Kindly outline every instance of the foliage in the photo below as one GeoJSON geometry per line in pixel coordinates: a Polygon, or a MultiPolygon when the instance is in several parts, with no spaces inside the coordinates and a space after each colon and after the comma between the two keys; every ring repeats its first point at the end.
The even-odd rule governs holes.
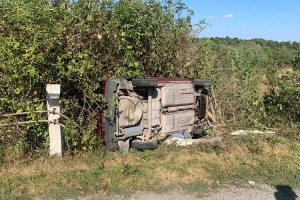
{"type": "MultiPolygon", "coordinates": [[[[64,119],[66,148],[70,152],[75,153],[82,150],[90,150],[100,144],[94,133],[96,129],[95,115],[104,108],[106,102],[101,93],[101,81],[111,77],[123,76],[128,77],[159,76],[172,77],[194,77],[213,80],[214,84],[212,90],[212,110],[219,123],[236,127],[280,125],[291,122],[294,124],[299,122],[299,114],[297,105],[299,93],[299,56],[300,46],[298,42],[281,42],[260,39],[244,40],[236,38],[198,38],[198,34],[207,26],[204,20],[194,26],[190,23],[194,12],[179,1],[137,0],[123,0],[119,1],[107,0],[56,1],[38,0],[3,0],[0,4],[0,111],[6,113],[29,111],[30,114],[8,118],[1,118],[1,123],[44,119],[46,115],[33,113],[32,111],[45,109],[45,87],[47,83],[59,83],[63,86],[61,97],[63,112],[70,119],[64,119]],[[266,74],[270,87],[270,93],[264,97],[259,91],[259,86],[266,74]],[[294,73],[278,78],[275,72],[293,67],[294,73]]],[[[1,128],[0,137],[2,145],[15,146],[18,151],[26,153],[31,150],[43,153],[49,144],[47,124],[31,124],[1,128]]]]}
{"type": "Polygon", "coordinates": [[[236,45],[233,46],[225,44],[219,44],[215,42],[212,42],[210,54],[214,54],[216,56],[210,56],[211,62],[211,66],[204,71],[209,71],[208,77],[213,80],[213,102],[215,113],[218,122],[223,123],[229,126],[237,128],[238,127],[247,127],[250,125],[255,126],[259,125],[262,114],[261,107],[262,101],[258,92],[258,86],[262,76],[267,59],[267,56],[259,45],[252,42],[237,40],[236,45]]]}
{"type": "MultiPolygon", "coordinates": [[[[45,110],[45,86],[49,83],[58,83],[62,85],[61,101],[63,108],[62,112],[72,120],[62,121],[66,125],[65,134],[67,147],[70,152],[91,149],[98,144],[94,136],[95,130],[95,114],[103,108],[105,101],[101,94],[100,82],[105,78],[121,76],[130,77],[155,76],[168,76],[172,77],[189,76],[193,65],[202,55],[197,53],[201,47],[193,47],[195,30],[192,30],[191,19],[193,12],[186,7],[183,3],[170,1],[162,2],[158,1],[126,0],[117,1],[107,0],[56,1],[38,0],[5,0],[0,3],[0,92],[0,111],[6,113],[41,110],[45,110]],[[78,126],[74,125],[74,120],[78,126]]],[[[48,146],[48,136],[46,123],[13,127],[1,128],[0,139],[7,145],[13,145],[20,143],[28,150],[36,149],[38,151],[48,146]]],[[[43,119],[45,115],[28,114],[23,117],[16,117],[11,119],[3,118],[1,122],[43,119]]],[[[203,21],[198,24],[201,31],[206,25],[203,21]]]]}
{"type": "Polygon", "coordinates": [[[283,125],[296,125],[296,126],[300,124],[300,109],[299,104],[300,100],[299,95],[300,97],[300,82],[299,57],[299,53],[292,61],[288,69],[277,69],[278,73],[273,70],[268,77],[272,86],[270,89],[269,93],[265,95],[264,100],[264,104],[268,115],[272,116],[267,120],[270,125],[274,125],[278,124],[283,125]]]}
{"type": "Polygon", "coordinates": [[[287,74],[278,79],[278,81],[276,85],[277,89],[273,88],[268,95],[265,96],[265,101],[264,101],[268,114],[274,116],[270,120],[271,123],[275,123],[286,124],[290,125],[293,124],[300,124],[300,109],[299,105],[300,99],[300,73],[296,71],[287,74]]]}
{"type": "Polygon", "coordinates": [[[246,40],[235,38],[230,38],[228,37],[224,38],[214,37],[216,38],[211,38],[211,40],[218,44],[225,44],[231,46],[235,46],[240,44],[244,42],[251,42],[256,44],[263,48],[264,52],[267,54],[268,58],[269,64],[275,64],[283,67],[290,64],[293,59],[300,51],[300,42],[296,42],[284,41],[280,42],[271,40],[267,40],[259,38],[249,39],[251,40],[246,40]]]}
{"type": "Polygon", "coordinates": [[[216,57],[210,56],[213,61],[213,66],[208,69],[213,70],[211,78],[214,80],[214,94],[218,104],[214,106],[216,110],[216,114],[219,122],[224,122],[224,124],[232,124],[236,130],[236,126],[246,127],[251,126],[258,127],[267,127],[272,126],[279,127],[289,124],[295,124],[299,123],[299,110],[298,106],[299,102],[299,52],[299,42],[279,42],[270,40],[258,39],[244,40],[236,38],[217,38],[209,38],[212,42],[212,50],[216,55],[216,57]],[[264,94],[260,92],[262,86],[269,90],[264,94]]]}

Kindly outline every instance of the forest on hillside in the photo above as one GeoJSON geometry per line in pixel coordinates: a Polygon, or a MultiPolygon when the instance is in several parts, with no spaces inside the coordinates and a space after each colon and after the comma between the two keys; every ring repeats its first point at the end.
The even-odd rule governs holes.
{"type": "MultiPolygon", "coordinates": [[[[94,135],[96,129],[95,114],[103,109],[106,102],[100,92],[102,79],[117,77],[144,77],[148,76],[201,78],[213,80],[210,107],[218,122],[215,126],[215,131],[220,134],[241,128],[291,128],[292,132],[300,128],[300,73],[299,42],[279,42],[261,39],[243,40],[236,38],[198,38],[198,34],[207,27],[206,21],[200,21],[196,27],[191,25],[192,11],[181,2],[149,0],[122,0],[118,1],[106,0],[54,1],[42,0],[2,0],[0,5],[0,112],[7,113],[30,112],[30,114],[20,117],[0,117],[0,124],[22,121],[44,119],[44,115],[32,112],[36,110],[42,110],[46,107],[45,87],[47,83],[59,83],[63,85],[62,97],[63,113],[71,119],[63,121],[65,125],[65,147],[68,152],[75,153],[84,150],[92,150],[100,144],[100,140],[94,135]],[[75,128],[74,123],[78,124],[82,129],[75,128]]],[[[18,152],[31,152],[46,153],[49,145],[47,125],[37,123],[20,126],[16,125],[0,127],[0,145],[18,152]]]]}
{"type": "Polygon", "coordinates": [[[220,45],[230,45],[237,46],[243,43],[247,43],[249,45],[253,45],[255,44],[260,46],[264,51],[267,55],[270,60],[274,61],[280,66],[289,65],[293,65],[293,60],[298,58],[300,54],[300,42],[292,41],[284,41],[280,42],[272,40],[268,40],[260,38],[256,38],[248,40],[243,39],[226,37],[224,38],[214,37],[216,38],[210,38],[215,44],[220,45]]]}

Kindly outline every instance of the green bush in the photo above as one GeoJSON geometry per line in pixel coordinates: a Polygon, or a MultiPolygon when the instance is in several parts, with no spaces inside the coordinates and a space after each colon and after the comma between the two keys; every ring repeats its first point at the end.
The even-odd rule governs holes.
{"type": "MultiPolygon", "coordinates": [[[[57,1],[53,4],[45,0],[5,0],[0,3],[0,92],[0,111],[6,113],[41,110],[45,110],[45,88],[47,83],[58,83],[62,85],[61,102],[63,106],[63,113],[71,119],[63,121],[65,125],[66,146],[71,152],[76,151],[93,149],[98,142],[94,136],[95,128],[95,114],[101,110],[105,102],[100,90],[100,83],[104,78],[121,76],[130,77],[155,76],[167,76],[171,77],[182,76],[195,76],[189,73],[193,71],[193,62],[202,56],[197,54],[200,48],[192,48],[195,42],[191,36],[193,32],[190,20],[193,13],[183,3],[170,1],[164,2],[153,0],[146,1],[138,0],[123,0],[119,1],[105,0],[57,1]],[[78,125],[74,126],[74,120],[78,125]]],[[[48,136],[46,124],[31,124],[20,126],[1,128],[0,139],[7,145],[15,145],[21,141],[28,150],[41,150],[48,146],[48,136]]],[[[41,119],[45,118],[45,115],[32,113],[22,117],[2,118],[0,123],[41,119]]],[[[200,30],[205,26],[204,22],[200,22],[200,30]]]]}
{"type": "Polygon", "coordinates": [[[219,44],[215,42],[211,45],[211,54],[210,58],[212,63],[210,67],[205,69],[205,72],[209,78],[213,80],[213,92],[214,98],[213,104],[218,122],[230,127],[234,129],[252,126],[260,126],[263,122],[264,111],[262,106],[263,102],[258,91],[259,83],[264,72],[263,68],[264,68],[267,58],[267,56],[261,47],[251,42],[240,41],[238,45],[231,46],[223,43],[219,44]]]}
{"type": "Polygon", "coordinates": [[[269,120],[272,125],[289,125],[293,124],[296,125],[300,125],[300,104],[299,106],[300,98],[300,76],[299,72],[295,71],[287,74],[278,79],[276,86],[276,88],[272,88],[269,94],[265,95],[265,99],[264,103],[266,108],[267,113],[271,116],[269,120]]]}

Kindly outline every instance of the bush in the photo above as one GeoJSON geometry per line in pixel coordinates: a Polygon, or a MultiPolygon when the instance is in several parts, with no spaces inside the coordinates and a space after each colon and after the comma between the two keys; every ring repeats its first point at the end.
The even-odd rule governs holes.
{"type": "MultiPolygon", "coordinates": [[[[96,127],[95,114],[103,108],[105,101],[101,93],[100,83],[104,78],[120,76],[140,77],[145,76],[191,76],[193,61],[199,59],[200,55],[195,54],[200,48],[190,48],[195,42],[191,36],[193,31],[190,21],[193,14],[183,3],[170,1],[164,2],[157,1],[127,0],[116,1],[108,0],[54,1],[53,5],[49,1],[31,0],[5,0],[0,2],[0,83],[1,87],[0,110],[5,113],[41,110],[45,110],[45,88],[47,83],[58,83],[62,85],[61,102],[63,106],[63,113],[73,119],[62,122],[67,125],[65,131],[67,148],[71,151],[76,151],[92,149],[98,143],[94,135],[96,127]],[[79,126],[74,126],[74,120],[79,126]]],[[[48,146],[48,136],[46,124],[32,124],[1,129],[0,138],[6,145],[15,145],[21,140],[29,150],[42,149],[48,146]]],[[[0,119],[2,123],[10,121],[20,121],[41,119],[45,116],[32,113],[21,117],[0,119]]],[[[204,27],[204,23],[200,21],[200,29],[204,27]]]]}

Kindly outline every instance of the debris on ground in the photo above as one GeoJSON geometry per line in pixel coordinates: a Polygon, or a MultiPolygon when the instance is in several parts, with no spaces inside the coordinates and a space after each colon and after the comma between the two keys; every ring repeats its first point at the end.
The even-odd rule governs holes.
{"type": "Polygon", "coordinates": [[[255,182],[253,181],[249,181],[247,182],[251,185],[255,185],[255,182]]]}
{"type": "Polygon", "coordinates": [[[263,131],[255,130],[251,131],[243,130],[239,130],[237,131],[236,131],[229,133],[229,135],[236,136],[250,134],[265,134],[274,135],[277,133],[273,131],[263,131]]]}
{"type": "Polygon", "coordinates": [[[211,143],[209,144],[221,143],[222,141],[222,137],[205,138],[195,139],[186,139],[171,137],[173,138],[167,138],[165,141],[166,144],[172,144],[176,146],[187,146],[202,143],[211,143]]]}

